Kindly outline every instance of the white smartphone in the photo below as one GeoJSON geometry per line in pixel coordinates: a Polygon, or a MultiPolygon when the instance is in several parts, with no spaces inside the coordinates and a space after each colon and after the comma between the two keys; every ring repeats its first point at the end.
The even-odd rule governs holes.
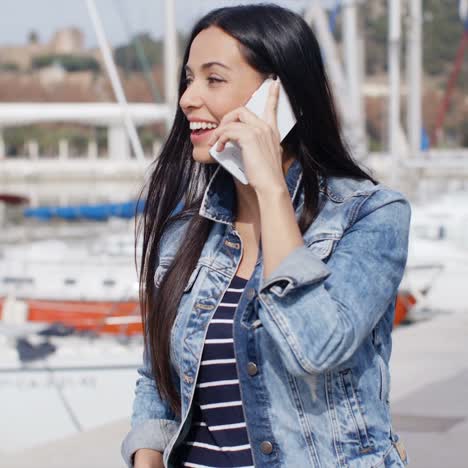
{"type": "MultiPolygon", "coordinates": [[[[245,175],[241,148],[234,142],[228,141],[225,145],[223,151],[219,152],[216,149],[217,141],[209,150],[210,155],[219,162],[222,166],[242,183],[247,185],[248,181],[245,175]]],[[[284,139],[294,126],[296,121],[292,108],[284,88],[280,81],[280,91],[277,112],[277,121],[280,137],[280,142],[284,139]]],[[[266,104],[270,87],[274,80],[268,77],[253,94],[245,106],[259,117],[262,118],[266,104]]]]}

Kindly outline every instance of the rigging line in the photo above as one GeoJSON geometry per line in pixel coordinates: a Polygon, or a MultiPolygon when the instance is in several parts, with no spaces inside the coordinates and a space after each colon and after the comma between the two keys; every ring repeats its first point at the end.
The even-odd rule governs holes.
{"type": "Polygon", "coordinates": [[[143,149],[136,128],[135,124],[131,116],[129,107],[112,54],[110,46],[104,31],[102,23],[94,0],[85,0],[89,16],[96,34],[98,42],[115,96],[122,110],[124,123],[133,151],[137,160],[142,161],[145,159],[143,149]]]}
{"type": "Polygon", "coordinates": [[[127,17],[123,9],[122,0],[116,2],[116,9],[125,30],[129,44],[129,45],[133,43],[146,80],[150,88],[150,91],[153,97],[154,102],[163,102],[161,92],[158,84],[151,72],[151,68],[143,46],[137,34],[133,38],[131,37],[132,31],[127,17]]]}

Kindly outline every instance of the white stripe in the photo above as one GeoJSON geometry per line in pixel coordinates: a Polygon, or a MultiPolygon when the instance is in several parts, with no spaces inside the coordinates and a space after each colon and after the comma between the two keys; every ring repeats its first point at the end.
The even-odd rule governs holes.
{"type": "Polygon", "coordinates": [[[234,385],[239,383],[239,379],[234,379],[230,380],[222,380],[216,381],[206,382],[196,385],[197,388],[203,388],[219,386],[226,385],[234,385]]]}
{"type": "Polygon", "coordinates": [[[220,425],[212,426],[208,426],[206,422],[194,422],[193,424],[197,426],[203,427],[207,427],[211,431],[218,431],[223,430],[236,429],[246,427],[246,423],[245,422],[229,424],[220,425]]]}
{"type": "Polygon", "coordinates": [[[210,431],[217,431],[222,430],[235,429],[239,428],[246,427],[246,423],[244,422],[240,423],[230,424],[211,426],[208,426],[210,431]]]}
{"type": "Polygon", "coordinates": [[[202,465],[188,462],[184,462],[184,465],[182,466],[185,466],[193,468],[216,468],[206,465],[202,465]]]}
{"type": "Polygon", "coordinates": [[[188,462],[184,462],[184,464],[183,466],[191,467],[192,468],[215,468],[217,467],[213,467],[206,465],[202,465],[188,462]]]}
{"type": "Polygon", "coordinates": [[[201,405],[200,406],[201,409],[209,409],[225,407],[240,406],[242,405],[242,401],[232,401],[230,402],[216,403],[201,405]]]}
{"type": "Polygon", "coordinates": [[[186,444],[198,447],[204,448],[215,451],[230,452],[241,451],[250,449],[250,444],[241,445],[237,446],[231,446],[221,447],[209,444],[198,442],[194,442],[188,441],[190,442],[186,442],[186,444]]]}
{"type": "Polygon", "coordinates": [[[234,292],[241,292],[246,288],[228,288],[227,291],[234,292]]]}
{"type": "Polygon", "coordinates": [[[222,323],[231,324],[233,323],[233,319],[212,319],[210,323],[222,323]]]}
{"type": "Polygon", "coordinates": [[[236,308],[238,304],[236,303],[224,303],[222,302],[218,305],[221,306],[231,308],[236,308]]]}
{"type": "Polygon", "coordinates": [[[207,344],[218,344],[229,343],[233,343],[233,339],[232,338],[228,338],[226,339],[206,339],[205,342],[207,344]]]}
{"type": "MultiPolygon", "coordinates": [[[[202,465],[189,462],[184,462],[184,466],[190,467],[193,468],[218,468],[206,465],[202,465]]],[[[236,467],[237,468],[256,468],[252,465],[248,465],[250,466],[246,466],[236,467]]]]}
{"type": "Polygon", "coordinates": [[[234,363],[236,362],[235,358],[231,358],[227,359],[219,359],[205,360],[201,362],[201,365],[207,365],[226,364],[234,363]]]}

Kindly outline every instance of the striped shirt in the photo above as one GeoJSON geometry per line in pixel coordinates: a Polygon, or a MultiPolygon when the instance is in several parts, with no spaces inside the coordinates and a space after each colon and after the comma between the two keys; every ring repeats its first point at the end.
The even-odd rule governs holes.
{"type": "Polygon", "coordinates": [[[192,425],[184,443],[181,464],[187,467],[199,468],[214,467],[254,467],[243,411],[233,343],[233,316],[247,280],[235,275],[213,316],[207,331],[194,399],[192,425]]]}

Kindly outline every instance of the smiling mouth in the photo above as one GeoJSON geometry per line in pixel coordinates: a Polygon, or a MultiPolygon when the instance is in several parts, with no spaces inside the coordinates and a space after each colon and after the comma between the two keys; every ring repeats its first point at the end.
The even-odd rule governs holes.
{"type": "Polygon", "coordinates": [[[191,133],[195,135],[200,135],[204,133],[210,132],[211,131],[215,129],[196,129],[198,130],[193,130],[191,133]]]}

